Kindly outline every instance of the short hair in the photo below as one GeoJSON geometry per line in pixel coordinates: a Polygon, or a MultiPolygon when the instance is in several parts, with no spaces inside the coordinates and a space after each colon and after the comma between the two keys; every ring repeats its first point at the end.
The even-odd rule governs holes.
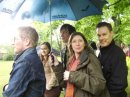
{"type": "Polygon", "coordinates": [[[97,28],[103,27],[106,26],[110,32],[111,30],[112,32],[112,27],[110,23],[104,22],[99,22],[96,27],[97,28]]]}
{"type": "Polygon", "coordinates": [[[17,29],[20,35],[21,39],[28,38],[26,39],[30,39],[30,42],[32,46],[37,46],[38,40],[39,39],[37,31],[32,27],[28,26],[20,26],[22,27],[18,27],[18,29],[17,29]]]}
{"type": "Polygon", "coordinates": [[[50,54],[51,50],[51,46],[49,42],[44,42],[40,45],[46,45],[48,47],[49,51],[50,54]]]}
{"type": "Polygon", "coordinates": [[[68,24],[63,24],[60,29],[60,31],[64,29],[67,30],[68,30],[68,31],[70,35],[75,32],[76,32],[75,26],[74,28],[72,25],[68,24]]]}

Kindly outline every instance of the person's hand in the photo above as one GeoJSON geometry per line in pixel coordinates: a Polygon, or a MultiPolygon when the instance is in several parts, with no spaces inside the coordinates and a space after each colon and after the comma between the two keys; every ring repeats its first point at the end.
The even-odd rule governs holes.
{"type": "Polygon", "coordinates": [[[46,86],[46,90],[51,90],[51,86],[50,88],[47,84],[46,86]]]}
{"type": "Polygon", "coordinates": [[[64,74],[64,80],[66,80],[66,82],[69,78],[70,71],[65,71],[64,74]]]}
{"type": "Polygon", "coordinates": [[[4,91],[8,88],[8,84],[7,84],[3,87],[3,91],[4,91]]]}
{"type": "Polygon", "coordinates": [[[55,65],[54,64],[54,57],[51,53],[48,58],[49,64],[51,66],[55,65]]]}

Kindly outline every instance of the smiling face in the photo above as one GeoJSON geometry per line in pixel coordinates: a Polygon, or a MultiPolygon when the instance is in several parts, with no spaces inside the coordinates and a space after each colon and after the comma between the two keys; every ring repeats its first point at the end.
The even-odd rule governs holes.
{"type": "Polygon", "coordinates": [[[75,53],[79,54],[83,51],[85,47],[85,43],[83,39],[80,35],[77,35],[73,37],[71,44],[72,48],[74,52],[75,53]]]}
{"type": "Polygon", "coordinates": [[[108,31],[110,30],[105,26],[101,26],[103,27],[97,28],[96,33],[97,31],[97,34],[100,44],[101,47],[107,47],[111,42],[113,38],[113,32],[112,31],[108,31]]]}
{"type": "Polygon", "coordinates": [[[50,52],[49,47],[48,49],[47,45],[43,44],[44,45],[41,45],[40,49],[41,47],[41,52],[42,56],[48,56],[48,55],[50,52]]]}

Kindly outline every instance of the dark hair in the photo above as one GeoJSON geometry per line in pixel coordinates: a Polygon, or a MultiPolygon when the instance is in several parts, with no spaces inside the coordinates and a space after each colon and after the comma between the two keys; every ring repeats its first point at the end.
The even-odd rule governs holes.
{"type": "Polygon", "coordinates": [[[60,31],[64,29],[67,30],[68,30],[68,31],[70,35],[74,32],[76,32],[75,26],[74,28],[72,25],[68,24],[63,24],[60,29],[60,31]]]}
{"type": "Polygon", "coordinates": [[[48,47],[49,51],[50,54],[51,50],[51,46],[49,42],[45,42],[40,45],[46,45],[48,47]]]}
{"type": "Polygon", "coordinates": [[[93,40],[92,42],[91,40],[90,45],[94,50],[97,50],[97,47],[95,42],[93,40]]]}
{"type": "Polygon", "coordinates": [[[110,30],[108,31],[112,31],[112,27],[110,23],[104,22],[99,22],[96,27],[97,28],[99,28],[105,26],[110,30]]]}

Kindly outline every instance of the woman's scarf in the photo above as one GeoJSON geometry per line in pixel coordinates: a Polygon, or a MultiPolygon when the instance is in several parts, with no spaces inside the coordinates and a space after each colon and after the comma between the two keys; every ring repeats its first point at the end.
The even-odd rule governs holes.
{"type": "MultiPolygon", "coordinates": [[[[74,97],[74,85],[69,82],[67,82],[66,95],[65,97],[74,97]]],[[[75,71],[79,63],[79,59],[77,59],[74,57],[73,57],[71,62],[70,62],[68,70],[71,71],[75,71]]]]}

